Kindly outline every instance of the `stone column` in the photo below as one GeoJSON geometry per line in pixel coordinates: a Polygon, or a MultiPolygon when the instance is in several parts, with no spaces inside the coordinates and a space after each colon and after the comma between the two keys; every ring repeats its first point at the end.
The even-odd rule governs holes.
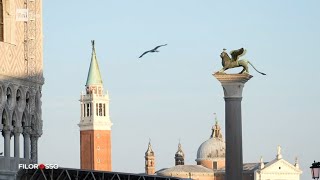
{"type": "Polygon", "coordinates": [[[13,132],[14,136],[14,157],[19,158],[20,158],[20,135],[22,131],[20,127],[16,127],[13,132]]]}
{"type": "Polygon", "coordinates": [[[30,132],[28,127],[26,127],[23,132],[24,140],[24,158],[26,159],[30,159],[30,136],[29,132],[30,132]]]}
{"type": "Polygon", "coordinates": [[[4,157],[8,157],[9,159],[10,155],[10,145],[11,133],[11,129],[10,127],[6,125],[6,127],[5,125],[2,131],[4,138],[4,157]]]}
{"type": "Polygon", "coordinates": [[[213,74],[220,82],[222,86],[224,91],[225,107],[225,122],[226,144],[226,171],[225,176],[226,180],[242,180],[243,168],[243,163],[242,140],[242,127],[241,108],[242,92],[244,85],[252,76],[248,74],[213,74]]]}
{"type": "Polygon", "coordinates": [[[36,134],[32,134],[31,137],[31,159],[32,163],[37,163],[38,161],[38,154],[37,150],[38,140],[39,136],[36,134]]]}

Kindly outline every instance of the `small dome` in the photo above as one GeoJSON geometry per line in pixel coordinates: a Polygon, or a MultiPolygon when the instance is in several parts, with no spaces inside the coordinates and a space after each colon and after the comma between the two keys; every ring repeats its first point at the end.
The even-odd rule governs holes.
{"type": "Polygon", "coordinates": [[[224,158],[225,156],[225,143],[222,137],[221,130],[220,126],[219,126],[217,120],[216,122],[212,129],[212,133],[209,139],[202,143],[198,149],[197,153],[197,157],[196,161],[202,161],[200,160],[219,158],[224,158]]]}

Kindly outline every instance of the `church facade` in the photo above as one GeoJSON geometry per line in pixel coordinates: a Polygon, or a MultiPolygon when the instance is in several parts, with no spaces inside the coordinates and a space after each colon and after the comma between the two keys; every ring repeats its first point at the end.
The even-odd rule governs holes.
{"type": "Polygon", "coordinates": [[[18,164],[38,163],[38,139],[42,134],[42,122],[41,99],[42,85],[44,84],[43,71],[42,19],[42,0],[0,0],[0,93],[0,115],[1,119],[0,126],[0,130],[2,133],[2,139],[3,145],[1,145],[0,154],[0,179],[14,179],[15,174],[18,169],[18,164]],[[23,145],[23,152],[19,149],[23,145]],[[21,142],[19,137],[23,137],[21,142]]]}

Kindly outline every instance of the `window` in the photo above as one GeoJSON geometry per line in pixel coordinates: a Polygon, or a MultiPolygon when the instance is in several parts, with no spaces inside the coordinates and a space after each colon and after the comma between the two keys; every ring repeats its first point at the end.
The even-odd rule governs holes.
{"type": "Polygon", "coordinates": [[[90,108],[90,104],[88,102],[87,107],[87,118],[89,116],[90,108]]]}
{"type": "Polygon", "coordinates": [[[103,116],[106,116],[105,104],[103,104],[103,116]]]}
{"type": "Polygon", "coordinates": [[[92,114],[93,109],[93,107],[92,109],[93,104],[89,103],[90,113],[89,111],[89,116],[92,116],[93,112],[92,114]]]}
{"type": "Polygon", "coordinates": [[[83,117],[86,117],[85,108],[86,110],[86,104],[83,104],[83,117]]]}
{"type": "Polygon", "coordinates": [[[216,170],[217,168],[217,162],[213,162],[213,169],[216,170]]]}
{"type": "Polygon", "coordinates": [[[3,13],[4,15],[3,10],[3,5],[2,0],[0,0],[0,41],[4,41],[4,22],[3,13]]]}
{"type": "Polygon", "coordinates": [[[98,103],[96,103],[96,116],[98,116],[98,103]]]}
{"type": "Polygon", "coordinates": [[[99,116],[102,116],[102,105],[103,104],[99,103],[99,116]]]}

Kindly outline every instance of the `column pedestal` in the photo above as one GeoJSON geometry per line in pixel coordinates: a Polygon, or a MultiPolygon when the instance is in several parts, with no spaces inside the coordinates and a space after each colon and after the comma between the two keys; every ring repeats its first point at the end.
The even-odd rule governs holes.
{"type": "Polygon", "coordinates": [[[225,107],[225,122],[226,144],[226,165],[225,180],[242,180],[243,170],[243,163],[242,140],[242,127],[241,108],[242,92],[244,85],[252,76],[248,74],[223,74],[217,73],[213,74],[220,82],[222,86],[224,91],[225,107]]]}

